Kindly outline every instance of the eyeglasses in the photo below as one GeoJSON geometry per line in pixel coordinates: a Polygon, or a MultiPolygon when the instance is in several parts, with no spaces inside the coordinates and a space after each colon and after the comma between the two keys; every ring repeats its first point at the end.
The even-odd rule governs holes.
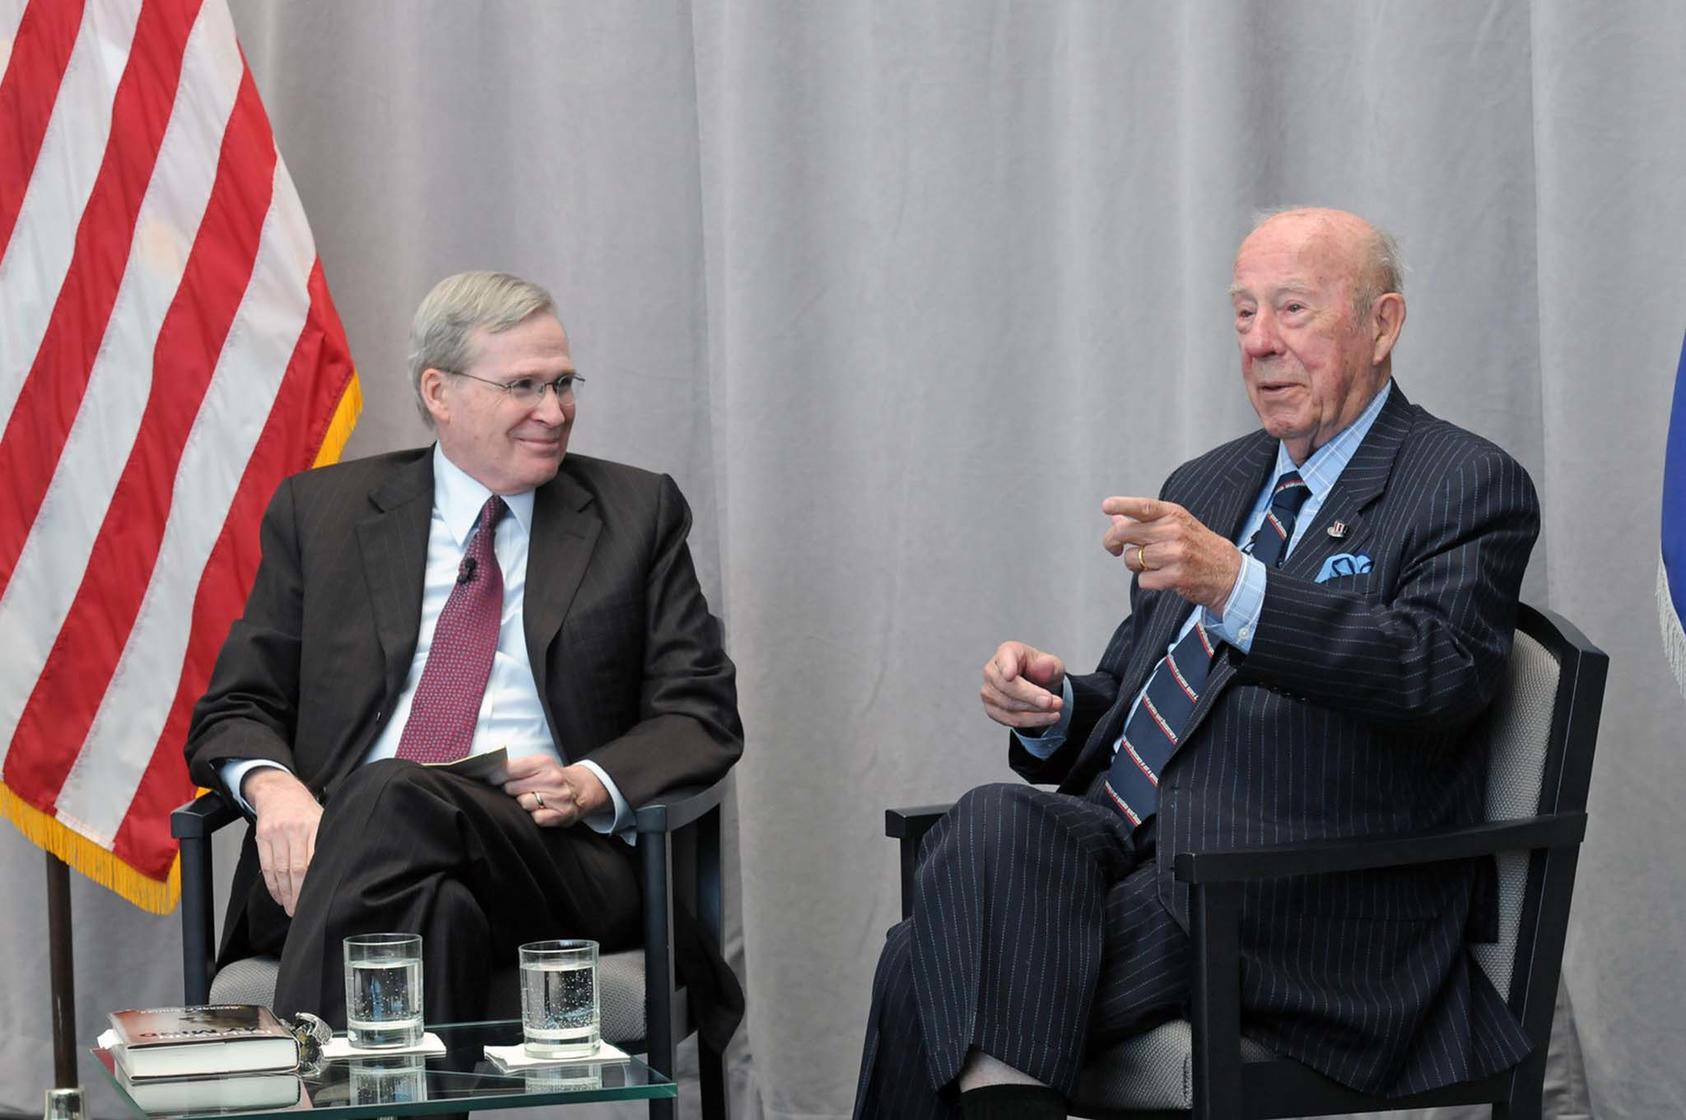
{"type": "Polygon", "coordinates": [[[577,384],[584,383],[585,377],[572,373],[566,374],[551,381],[545,381],[530,377],[521,377],[506,381],[496,381],[457,371],[445,371],[455,376],[464,377],[496,388],[518,404],[535,407],[542,399],[545,390],[550,389],[555,395],[559,403],[571,402],[575,397],[577,384]]]}

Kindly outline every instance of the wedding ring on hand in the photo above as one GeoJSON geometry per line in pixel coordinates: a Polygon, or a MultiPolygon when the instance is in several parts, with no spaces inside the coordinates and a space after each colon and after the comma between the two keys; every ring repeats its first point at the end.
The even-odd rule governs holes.
{"type": "Polygon", "coordinates": [[[545,803],[542,795],[537,791],[533,791],[533,795],[535,800],[535,804],[536,808],[541,809],[545,808],[545,803]]]}
{"type": "Polygon", "coordinates": [[[1137,558],[1138,570],[1142,572],[1146,572],[1152,570],[1146,565],[1145,558],[1145,544],[1138,546],[1137,558]]]}

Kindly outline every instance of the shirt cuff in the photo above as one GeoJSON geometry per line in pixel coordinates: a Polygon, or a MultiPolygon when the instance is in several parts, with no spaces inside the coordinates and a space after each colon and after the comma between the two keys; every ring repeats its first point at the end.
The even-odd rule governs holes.
{"type": "Polygon", "coordinates": [[[1252,556],[1244,554],[1236,582],[1226,603],[1221,620],[1208,609],[1202,608],[1202,623],[1207,631],[1243,653],[1249,652],[1259,618],[1261,614],[1267,576],[1263,563],[1252,556]]]}
{"type": "Polygon", "coordinates": [[[578,764],[592,771],[603,784],[610,796],[612,805],[580,819],[590,828],[601,834],[609,835],[629,829],[633,823],[630,806],[613,780],[596,762],[582,759],[578,764]]]}
{"type": "Polygon", "coordinates": [[[228,760],[223,763],[220,774],[225,787],[234,798],[239,808],[248,816],[255,816],[255,812],[241,793],[241,784],[245,776],[256,769],[271,768],[286,771],[286,767],[268,759],[246,759],[242,760],[228,760]]]}
{"type": "Polygon", "coordinates": [[[1062,682],[1063,703],[1059,721],[1038,735],[1032,735],[1018,729],[1013,729],[1014,734],[1025,749],[1039,759],[1046,759],[1052,756],[1065,742],[1072,717],[1074,698],[1073,690],[1068,675],[1062,682]]]}

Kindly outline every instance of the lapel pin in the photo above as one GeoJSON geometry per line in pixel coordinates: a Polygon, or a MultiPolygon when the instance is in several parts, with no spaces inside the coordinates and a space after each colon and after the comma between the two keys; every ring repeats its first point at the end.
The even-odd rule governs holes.
{"type": "Polygon", "coordinates": [[[1326,530],[1327,534],[1330,538],[1338,540],[1344,538],[1348,529],[1347,525],[1341,521],[1335,521],[1326,530]]]}

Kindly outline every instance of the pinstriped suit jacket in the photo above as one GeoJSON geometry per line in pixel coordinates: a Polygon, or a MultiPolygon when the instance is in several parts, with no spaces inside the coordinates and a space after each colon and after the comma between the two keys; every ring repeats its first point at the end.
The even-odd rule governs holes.
{"type": "MultiPolygon", "coordinates": [[[[321,798],[360,763],[391,712],[415,654],[434,490],[431,447],[371,457],[295,475],[283,482],[266,513],[261,532],[263,559],[242,617],[234,623],[194,717],[186,750],[192,776],[201,785],[220,789],[219,765],[229,758],[267,758],[287,766],[321,798]]],[[[666,476],[570,453],[555,478],[536,490],[524,607],[526,645],[543,707],[557,747],[570,762],[589,757],[605,768],[634,807],[675,786],[712,782],[724,774],[741,753],[742,732],[736,709],[734,671],[697,582],[685,541],[691,517],[676,484],[666,476]]],[[[256,850],[249,834],[234,878],[222,956],[238,956],[244,903],[257,880],[256,850]]]]}
{"type": "MultiPolygon", "coordinates": [[[[1498,688],[1511,641],[1520,582],[1539,524],[1538,501],[1526,471],[1501,449],[1410,404],[1398,387],[1292,554],[1271,572],[1251,652],[1222,649],[1182,744],[1161,775],[1157,857],[1159,899],[1187,927],[1187,896],[1170,874],[1174,853],[1459,825],[1480,818],[1486,755],[1464,733],[1498,688]],[[1369,555],[1370,571],[1316,582],[1325,558],[1342,552],[1369,555]],[[1339,540],[1324,531],[1337,520],[1349,527],[1339,540]]],[[[1487,865],[1457,864],[1423,870],[1318,876],[1250,889],[1243,903],[1244,989],[1250,1035],[1347,1083],[1376,1091],[1411,1091],[1503,1068],[1500,1052],[1521,1045],[1521,1035],[1463,948],[1466,934],[1485,935],[1493,920],[1487,865]]],[[[1116,631],[1095,673],[1071,678],[1075,697],[1071,732],[1062,748],[1044,762],[1012,741],[1011,762],[1026,778],[1081,795],[1107,766],[1128,709],[1192,607],[1174,593],[1144,591],[1132,588],[1132,613],[1116,631]]],[[[1233,540],[1274,465],[1277,441],[1261,431],[1231,442],[1177,469],[1161,493],[1233,540]]]]}

